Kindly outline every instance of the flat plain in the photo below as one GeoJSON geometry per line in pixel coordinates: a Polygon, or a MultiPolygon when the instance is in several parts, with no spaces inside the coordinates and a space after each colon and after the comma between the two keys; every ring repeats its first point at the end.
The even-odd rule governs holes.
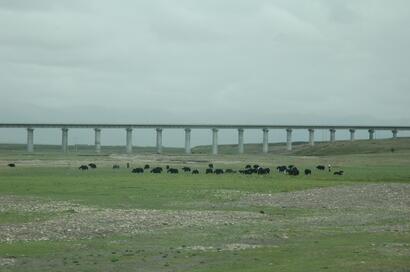
{"type": "Polygon", "coordinates": [[[124,155],[113,149],[106,153],[97,155],[86,149],[64,155],[52,149],[37,149],[34,155],[4,147],[0,149],[0,271],[410,271],[410,139],[359,141],[355,143],[342,142],[332,146],[322,142],[312,149],[304,145],[296,146],[294,153],[276,152],[280,147],[272,146],[268,155],[257,154],[258,145],[246,147],[248,154],[235,155],[231,147],[221,147],[222,154],[217,156],[206,155],[207,147],[194,148],[194,155],[184,155],[176,149],[162,155],[155,155],[138,151],[131,155],[124,155]],[[239,170],[247,164],[258,164],[273,170],[269,175],[203,174],[209,162],[217,168],[239,170]],[[199,176],[188,173],[170,174],[132,174],[130,168],[145,166],[169,166],[180,169],[184,166],[200,169],[199,176]],[[312,169],[312,175],[289,176],[275,171],[276,166],[294,164],[300,169],[312,169]],[[77,166],[95,162],[98,168],[80,172],[77,166]],[[315,170],[315,165],[332,165],[332,172],[315,170]],[[332,175],[337,170],[346,171],[343,176],[332,175]],[[120,164],[120,169],[112,170],[112,164],[120,164]],[[7,163],[17,163],[15,168],[8,167],[7,163]]]}

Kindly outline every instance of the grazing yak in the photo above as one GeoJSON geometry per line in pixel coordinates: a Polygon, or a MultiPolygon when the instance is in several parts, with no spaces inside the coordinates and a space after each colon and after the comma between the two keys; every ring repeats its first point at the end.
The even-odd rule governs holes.
{"type": "Polygon", "coordinates": [[[232,169],[227,169],[226,168],[225,173],[233,174],[231,173],[237,173],[232,169]]]}
{"type": "Polygon", "coordinates": [[[114,164],[112,168],[113,169],[120,169],[120,166],[118,164],[114,164]]]}
{"type": "Polygon", "coordinates": [[[309,169],[305,169],[304,171],[305,175],[311,175],[312,173],[313,172],[309,169]]]}
{"type": "Polygon", "coordinates": [[[281,166],[276,167],[277,171],[281,173],[283,173],[287,170],[287,166],[283,165],[281,166]]]}
{"type": "Polygon", "coordinates": [[[132,171],[132,173],[144,173],[144,169],[142,168],[134,168],[132,171]]]}
{"type": "Polygon", "coordinates": [[[295,167],[293,165],[293,167],[286,170],[286,173],[289,175],[294,176],[298,176],[299,174],[299,170],[295,167]]]}
{"type": "Polygon", "coordinates": [[[213,169],[211,168],[206,169],[206,172],[204,173],[208,174],[212,174],[213,173],[213,169]]]}
{"type": "Polygon", "coordinates": [[[77,169],[83,170],[87,170],[90,168],[86,165],[82,165],[77,169]]]}
{"type": "Polygon", "coordinates": [[[208,166],[208,167],[213,169],[214,167],[214,166],[211,162],[208,166]]]}
{"type": "Polygon", "coordinates": [[[340,176],[344,175],[344,171],[340,170],[342,171],[338,171],[334,172],[334,175],[339,175],[340,176]]]}
{"type": "Polygon", "coordinates": [[[179,173],[178,169],[172,168],[171,168],[167,170],[167,173],[174,174],[178,174],[179,173]]]}
{"type": "Polygon", "coordinates": [[[149,169],[150,167],[150,165],[146,164],[144,167],[144,169],[149,169]]]}
{"type": "Polygon", "coordinates": [[[319,171],[320,170],[324,171],[325,170],[325,166],[323,165],[319,165],[316,167],[319,171]]]}
{"type": "Polygon", "coordinates": [[[254,173],[254,169],[250,168],[247,168],[243,170],[239,170],[239,173],[247,175],[250,175],[254,173]]]}
{"type": "Polygon", "coordinates": [[[16,166],[15,163],[9,163],[8,166],[11,167],[15,167],[16,166]]]}
{"type": "Polygon", "coordinates": [[[270,169],[269,168],[265,168],[259,167],[257,170],[257,174],[260,175],[266,175],[270,173],[270,169]]]}
{"type": "Polygon", "coordinates": [[[184,167],[181,169],[185,172],[191,172],[191,168],[189,167],[184,167]]]}
{"type": "Polygon", "coordinates": [[[192,174],[199,174],[199,171],[196,169],[195,168],[192,172],[192,174]]]}
{"type": "Polygon", "coordinates": [[[162,173],[163,170],[162,167],[156,167],[152,169],[151,172],[152,173],[158,174],[162,173]]]}
{"type": "Polygon", "coordinates": [[[250,164],[249,164],[245,166],[246,169],[251,168],[252,168],[250,164]]]}
{"type": "Polygon", "coordinates": [[[250,168],[246,168],[248,169],[245,169],[245,173],[243,174],[252,175],[254,172],[255,174],[255,169],[250,168]]]}
{"type": "Polygon", "coordinates": [[[88,166],[93,169],[96,169],[97,168],[96,164],[92,163],[89,163],[88,166]]]}
{"type": "Polygon", "coordinates": [[[214,173],[218,175],[225,173],[224,172],[224,170],[222,169],[215,169],[214,173]]]}

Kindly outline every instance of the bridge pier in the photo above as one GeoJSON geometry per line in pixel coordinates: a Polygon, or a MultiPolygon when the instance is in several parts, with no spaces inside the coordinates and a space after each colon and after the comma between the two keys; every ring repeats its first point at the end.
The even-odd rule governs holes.
{"type": "Polygon", "coordinates": [[[157,128],[156,131],[157,134],[156,139],[156,143],[157,153],[160,154],[162,153],[162,130],[163,132],[162,128],[157,128]]]}
{"type": "Polygon", "coordinates": [[[94,129],[95,133],[95,147],[96,153],[100,153],[101,151],[101,129],[97,128],[94,129]]]}
{"type": "Polygon", "coordinates": [[[355,139],[355,129],[349,129],[350,135],[350,141],[354,141],[355,139]]]}
{"type": "Polygon", "coordinates": [[[34,152],[34,129],[32,128],[27,128],[27,151],[30,152],[34,152]]]}
{"type": "Polygon", "coordinates": [[[62,128],[62,150],[64,153],[68,152],[68,128],[62,128]]]}
{"type": "Polygon", "coordinates": [[[263,131],[263,153],[268,153],[269,147],[268,140],[269,130],[266,128],[264,128],[263,131]]]}
{"type": "Polygon", "coordinates": [[[240,128],[238,130],[238,152],[239,154],[243,154],[244,152],[244,129],[240,128]]]}
{"type": "Polygon", "coordinates": [[[314,146],[315,143],[314,138],[314,129],[308,129],[309,133],[309,144],[310,146],[314,146]]]}
{"type": "Polygon", "coordinates": [[[286,129],[287,135],[287,150],[290,151],[292,150],[292,130],[293,129],[290,128],[286,129]]]}
{"type": "Polygon", "coordinates": [[[374,134],[375,130],[374,129],[370,129],[368,130],[369,134],[369,140],[374,140],[374,134]]]}
{"type": "Polygon", "coordinates": [[[133,147],[132,140],[132,135],[133,129],[131,128],[126,128],[126,152],[127,154],[131,154],[132,152],[133,147]]]}
{"type": "Polygon", "coordinates": [[[333,129],[328,130],[330,131],[330,142],[335,142],[336,138],[335,136],[336,132],[336,131],[337,130],[333,129]]]}
{"type": "Polygon", "coordinates": [[[212,131],[212,153],[213,155],[217,155],[218,153],[218,130],[217,128],[213,128],[212,131]]]}
{"type": "Polygon", "coordinates": [[[187,154],[191,154],[191,129],[189,128],[185,128],[185,153],[187,154]]]}
{"type": "Polygon", "coordinates": [[[392,130],[393,138],[393,139],[397,139],[398,131],[399,130],[396,129],[392,130]]]}

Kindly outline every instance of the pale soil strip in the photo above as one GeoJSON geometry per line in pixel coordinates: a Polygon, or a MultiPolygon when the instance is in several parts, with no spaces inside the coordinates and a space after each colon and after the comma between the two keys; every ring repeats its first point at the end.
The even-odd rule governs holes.
{"type": "Polygon", "coordinates": [[[80,238],[84,239],[96,237],[106,236],[110,234],[121,234],[128,235],[168,228],[180,228],[193,226],[226,225],[267,221],[267,216],[258,213],[246,212],[224,211],[189,211],[183,210],[177,211],[155,210],[133,209],[126,210],[122,209],[102,209],[78,205],[67,202],[52,201],[46,202],[37,199],[12,196],[0,196],[0,211],[21,212],[62,212],[57,217],[41,222],[32,222],[20,224],[4,224],[0,225],[0,241],[10,242],[20,240],[26,241],[35,240],[62,240],[80,238]]]}
{"type": "Polygon", "coordinates": [[[410,211],[410,184],[392,183],[376,184],[363,184],[348,186],[341,186],[312,189],[301,191],[283,193],[269,194],[256,194],[258,193],[247,194],[241,197],[240,202],[251,205],[268,206],[291,208],[313,208],[344,209],[355,208],[373,209],[377,208],[389,210],[410,211]]]}

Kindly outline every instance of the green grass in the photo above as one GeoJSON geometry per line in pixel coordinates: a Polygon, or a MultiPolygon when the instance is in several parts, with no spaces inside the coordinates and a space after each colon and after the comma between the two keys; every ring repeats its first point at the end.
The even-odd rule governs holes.
{"type": "Polygon", "coordinates": [[[410,169],[405,166],[367,166],[361,167],[345,166],[346,176],[336,177],[327,172],[316,172],[311,176],[290,177],[275,172],[268,176],[245,176],[236,174],[217,176],[211,176],[203,174],[196,176],[188,174],[173,175],[165,174],[158,175],[147,173],[143,175],[131,174],[129,170],[123,169],[116,171],[109,169],[98,169],[94,171],[82,172],[74,168],[49,168],[41,167],[18,169],[4,169],[0,171],[1,193],[6,194],[35,196],[63,200],[74,200],[86,204],[108,207],[169,208],[189,208],[185,203],[208,201],[218,201],[214,199],[209,199],[209,192],[219,190],[238,190],[244,192],[254,192],[265,193],[288,192],[305,189],[363,182],[408,182],[410,178],[410,169]],[[180,203],[181,207],[175,206],[175,203],[180,203]]]}
{"type": "MultiPolygon", "coordinates": [[[[367,231],[366,227],[405,225],[409,222],[383,220],[367,223],[354,231],[343,226],[318,225],[315,229],[299,223],[310,218],[332,216],[336,211],[320,209],[269,207],[237,204],[241,196],[251,193],[271,194],[298,191],[314,188],[371,183],[410,183],[410,153],[403,147],[394,152],[347,155],[332,150],[339,155],[309,157],[301,156],[244,154],[240,156],[227,154],[216,157],[197,155],[187,157],[182,155],[164,156],[146,157],[128,157],[121,159],[109,156],[81,156],[77,154],[62,155],[57,152],[42,151],[38,154],[27,155],[23,152],[5,151],[0,152],[0,196],[16,196],[39,199],[43,201],[67,201],[91,207],[121,209],[137,209],[209,211],[244,211],[258,213],[262,210],[271,221],[257,221],[240,224],[197,226],[186,228],[166,228],[132,234],[114,234],[101,238],[41,241],[18,241],[0,244],[0,264],[6,260],[15,260],[15,264],[0,266],[0,271],[410,271],[410,232],[409,228],[399,231],[367,231]],[[243,176],[238,174],[218,176],[181,174],[176,176],[165,174],[157,175],[149,174],[139,175],[131,174],[129,169],[111,170],[111,164],[118,162],[123,166],[129,160],[133,166],[140,166],[148,162],[152,165],[163,165],[170,164],[180,168],[188,158],[193,161],[190,165],[203,171],[210,160],[214,161],[217,167],[240,169],[245,163],[258,163],[271,167],[282,164],[295,164],[302,168],[312,168],[318,164],[331,164],[336,169],[346,170],[346,176],[336,177],[330,173],[314,171],[312,176],[289,177],[275,172],[268,176],[243,176]],[[265,246],[240,250],[225,250],[226,246],[231,244],[252,244],[265,246]],[[77,169],[78,164],[95,161],[99,167],[95,170],[82,172],[77,169]],[[8,161],[17,161],[17,168],[9,168],[5,166],[8,161]],[[200,245],[210,250],[195,250],[191,248],[200,245]]],[[[2,211],[0,206],[0,227],[43,222],[59,217],[62,213],[2,211]]]]}
{"type": "Polygon", "coordinates": [[[8,211],[6,212],[0,212],[0,224],[8,224],[25,223],[34,221],[38,222],[40,221],[44,221],[51,218],[56,215],[54,213],[36,212],[28,212],[24,213],[20,212],[12,212],[8,211]]]}

